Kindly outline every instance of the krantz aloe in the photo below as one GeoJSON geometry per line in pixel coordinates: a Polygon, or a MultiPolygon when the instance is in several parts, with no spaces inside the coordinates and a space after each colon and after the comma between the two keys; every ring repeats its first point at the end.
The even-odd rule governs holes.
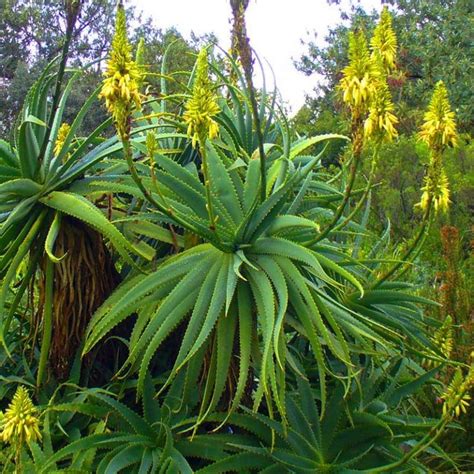
{"type": "MultiPolygon", "coordinates": [[[[142,62],[147,50],[146,38],[140,40],[134,60],[123,4],[118,3],[115,30],[103,81],[70,124],[63,122],[69,94],[81,72],[65,68],[68,53],[49,65],[28,95],[13,143],[0,142],[0,342],[0,375],[10,386],[0,386],[0,397],[10,398],[10,387],[20,383],[37,388],[30,395],[22,385],[0,420],[0,441],[13,442],[12,427],[21,436],[14,455],[0,453],[0,466],[45,474],[63,469],[81,472],[184,473],[269,472],[429,472],[420,456],[425,452],[447,459],[435,441],[468,407],[474,374],[460,365],[446,390],[436,377],[452,352],[452,322],[441,323],[425,314],[423,306],[436,304],[417,295],[414,286],[401,279],[403,260],[387,257],[389,229],[381,236],[367,228],[373,171],[382,142],[397,139],[397,123],[387,78],[395,70],[397,43],[386,8],[370,42],[360,30],[350,36],[349,65],[343,70],[339,90],[352,124],[350,137],[338,134],[297,137],[277,100],[277,91],[253,88],[253,68],[259,63],[246,36],[245,13],[249,0],[232,0],[233,24],[232,52],[222,58],[212,43],[197,52],[193,70],[171,74],[166,67],[173,43],[164,51],[160,72],[142,62]],[[420,416],[415,395],[424,385],[443,395],[438,420],[420,416]],[[345,143],[348,159],[334,177],[322,164],[329,141],[345,143]],[[81,122],[98,99],[112,116],[88,136],[80,136],[81,122]],[[372,169],[364,188],[353,189],[365,147],[373,147],[372,169]],[[100,356],[96,351],[105,344],[115,349],[100,356]],[[168,93],[168,81],[175,81],[176,91],[168,93]],[[51,84],[59,78],[59,96],[51,84]],[[4,377],[5,366],[16,368],[4,377]],[[159,87],[147,81],[159,77],[159,87]]],[[[437,85],[436,107],[432,104],[421,135],[440,152],[455,139],[455,125],[445,91],[437,85]],[[446,112],[440,149],[435,107],[446,112]]],[[[427,218],[434,196],[430,190],[427,218]]]]}
{"type": "MultiPolygon", "coordinates": [[[[325,150],[315,157],[301,155],[310,146],[330,140],[347,140],[344,136],[326,135],[293,141],[285,126],[285,119],[271,109],[271,98],[263,94],[258,112],[267,132],[263,146],[266,151],[263,172],[248,80],[241,92],[216,68],[211,68],[228,94],[215,97],[207,73],[207,54],[205,50],[199,53],[183,115],[174,118],[199,152],[195,162],[184,165],[178,151],[165,148],[158,132],[151,148],[150,131],[122,140],[131,176],[89,180],[89,189],[127,193],[147,202],[145,210],[134,217],[135,221],[155,221],[193,234],[198,238],[191,247],[175,238],[176,253],[159,259],[152,272],[133,272],[95,314],[88,327],[84,351],[85,355],[116,326],[135,312],[138,316],[129,341],[129,355],[118,376],[125,377],[138,373],[137,396],[143,395],[145,380],[169,338],[178,330],[180,338],[160,392],[168,390],[188,402],[196,396],[194,384],[200,385],[197,426],[225,400],[230,412],[236,410],[249,388],[252,393],[251,407],[256,411],[264,404],[273,415],[286,419],[285,402],[287,367],[296,367],[294,355],[286,343],[293,338],[304,339],[318,369],[318,381],[324,413],[328,376],[335,376],[335,360],[341,365],[347,385],[354,376],[357,353],[364,348],[396,350],[397,341],[405,340],[410,345],[431,344],[424,334],[425,323],[419,313],[407,314],[401,327],[396,315],[397,309],[376,304],[391,295],[402,305],[428,301],[397,291],[384,289],[365,291],[374,275],[363,270],[363,262],[352,261],[335,242],[318,243],[331,229],[318,238],[318,224],[314,216],[327,210],[311,202],[320,184],[317,170],[325,150]],[[247,132],[257,138],[246,147],[247,132]]],[[[135,109],[133,121],[144,129],[146,122],[158,129],[166,123],[162,113],[154,118],[135,109]]],[[[242,80],[245,76],[234,61],[232,66],[242,80]]],[[[332,188],[324,186],[323,201],[332,188]]],[[[367,61],[373,62],[367,49],[367,61]]]]}

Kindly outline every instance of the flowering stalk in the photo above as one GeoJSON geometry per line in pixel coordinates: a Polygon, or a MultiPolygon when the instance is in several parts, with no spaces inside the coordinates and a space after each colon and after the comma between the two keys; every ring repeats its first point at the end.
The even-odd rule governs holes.
{"type": "Polygon", "coordinates": [[[145,60],[144,58],[145,54],[145,41],[143,37],[141,37],[138,43],[135,58],[135,62],[138,68],[139,74],[139,78],[137,82],[138,87],[139,91],[143,85],[146,73],[145,60]]]}
{"type": "Polygon", "coordinates": [[[139,93],[139,87],[141,78],[139,65],[131,58],[131,48],[127,35],[125,10],[121,1],[117,10],[115,31],[109,60],[100,96],[105,99],[106,105],[114,120],[118,135],[122,142],[124,155],[132,178],[148,202],[155,206],[161,212],[175,221],[184,228],[194,232],[193,226],[175,214],[174,210],[168,207],[165,202],[160,202],[155,199],[150,191],[144,186],[135,166],[130,140],[131,124],[132,115],[134,107],[141,108],[141,99],[139,93]]]}
{"type": "Polygon", "coordinates": [[[4,414],[0,413],[0,442],[8,443],[15,449],[15,463],[17,467],[17,472],[22,472],[21,467],[21,450],[25,442],[30,443],[41,439],[41,434],[39,428],[39,414],[38,410],[33,404],[29,396],[27,391],[23,386],[19,386],[12,400],[4,414]]]}
{"type": "MultiPolygon", "coordinates": [[[[347,223],[347,218],[343,225],[338,223],[350,199],[363,151],[364,141],[376,134],[381,138],[387,133],[391,138],[395,135],[393,125],[394,121],[387,95],[388,87],[380,93],[376,85],[380,82],[381,72],[377,62],[372,58],[363,32],[350,33],[349,44],[349,64],[343,71],[343,77],[339,85],[339,89],[342,93],[342,99],[349,109],[352,117],[351,129],[352,143],[352,157],[348,180],[346,184],[342,201],[328,226],[316,237],[306,244],[313,245],[326,237],[336,226],[341,227],[347,223]],[[377,94],[381,97],[382,105],[371,106],[377,94]],[[371,119],[368,126],[364,119],[368,113],[371,119]]],[[[371,172],[368,189],[370,189],[372,176],[371,172]]],[[[360,208],[360,202],[355,208],[360,208]]]]}
{"type": "Polygon", "coordinates": [[[154,157],[157,150],[157,145],[155,135],[153,132],[149,131],[146,137],[146,146],[148,157],[150,161],[150,174],[152,179],[152,183],[155,190],[163,202],[166,207],[169,207],[163,194],[162,191],[158,185],[157,180],[155,173],[155,169],[156,163],[154,157]]]}
{"type": "Polygon", "coordinates": [[[407,271],[411,263],[416,257],[422,248],[427,235],[428,235],[431,223],[431,218],[430,220],[432,205],[432,200],[430,199],[427,203],[422,220],[422,223],[416,236],[403,255],[396,264],[395,264],[385,273],[379,278],[372,288],[374,289],[380,286],[385,281],[392,276],[402,267],[404,267],[397,277],[399,277],[407,271]]]}
{"type": "Polygon", "coordinates": [[[375,85],[369,97],[367,116],[364,122],[364,140],[375,142],[367,186],[361,198],[352,211],[341,224],[336,225],[333,230],[337,230],[345,226],[356,214],[365,201],[371,188],[373,178],[378,160],[381,143],[391,141],[399,135],[395,127],[398,122],[397,118],[394,114],[394,106],[387,82],[387,74],[395,68],[397,41],[396,36],[392,28],[391,16],[386,7],[382,10],[380,20],[374,31],[371,41],[371,49],[369,75],[375,85]]]}
{"type": "Polygon", "coordinates": [[[419,206],[424,209],[429,199],[433,199],[435,211],[441,210],[445,212],[448,208],[450,203],[448,181],[442,163],[442,155],[447,146],[456,146],[458,138],[456,129],[455,116],[450,107],[447,90],[443,82],[439,81],[436,85],[432,98],[427,111],[424,117],[424,121],[419,134],[419,139],[427,144],[431,152],[428,172],[425,178],[425,184],[422,190],[424,191],[419,206]]]}
{"type": "Polygon", "coordinates": [[[249,0],[230,0],[233,18],[232,41],[232,47],[238,52],[242,66],[249,94],[254,125],[257,134],[260,165],[261,184],[260,199],[263,203],[266,197],[266,161],[263,140],[262,128],[258,108],[253,81],[253,63],[252,52],[249,40],[246,30],[245,11],[249,4],[249,0]]]}
{"type": "Polygon", "coordinates": [[[72,40],[75,24],[78,17],[83,0],[66,0],[65,4],[66,22],[66,31],[61,54],[61,58],[56,79],[55,89],[53,95],[50,114],[46,130],[45,136],[42,143],[38,159],[39,163],[43,160],[49,140],[60,99],[62,84],[69,52],[70,45],[72,40]]]}
{"type": "Polygon", "coordinates": [[[108,61],[102,88],[99,96],[105,100],[106,106],[113,118],[119,136],[123,142],[128,141],[130,137],[131,119],[134,104],[138,110],[141,106],[141,99],[139,93],[139,83],[141,76],[137,63],[131,59],[131,47],[129,43],[127,35],[125,9],[120,1],[117,11],[115,29],[110,56],[108,61]]]}
{"type": "Polygon", "coordinates": [[[207,50],[203,48],[198,55],[197,62],[196,78],[193,87],[192,95],[186,105],[186,110],[184,114],[185,121],[188,127],[187,132],[188,136],[192,139],[192,146],[199,149],[202,160],[202,168],[204,177],[207,203],[206,206],[209,214],[210,228],[214,232],[216,229],[216,217],[214,213],[210,188],[209,172],[208,167],[206,145],[207,140],[216,138],[219,131],[218,125],[214,118],[220,111],[216,98],[212,90],[212,85],[209,78],[207,50]]]}
{"type": "Polygon", "coordinates": [[[379,61],[385,74],[388,74],[394,71],[396,67],[397,41],[396,35],[392,27],[392,18],[387,7],[384,7],[381,13],[379,22],[375,29],[371,41],[372,57],[377,61],[379,61]]]}
{"type": "MultiPolygon", "coordinates": [[[[436,330],[432,339],[433,344],[441,353],[446,359],[450,358],[453,348],[454,341],[453,336],[453,323],[452,318],[449,314],[445,319],[442,325],[436,330]]],[[[430,358],[427,358],[423,360],[425,367],[429,368],[434,365],[434,360],[430,358]]]]}
{"type": "Polygon", "coordinates": [[[352,211],[348,214],[342,222],[334,226],[331,231],[335,232],[341,229],[347,225],[357,213],[360,209],[364,202],[366,202],[367,197],[372,187],[372,183],[379,154],[380,144],[377,144],[374,151],[371,162],[371,167],[369,172],[369,176],[367,180],[367,184],[360,199],[354,207],[352,211]]]}
{"type": "Polygon", "coordinates": [[[393,275],[401,266],[406,265],[400,274],[401,275],[408,269],[408,265],[416,256],[421,249],[431,223],[431,211],[446,211],[450,204],[448,182],[442,164],[442,155],[447,146],[456,146],[458,140],[454,113],[451,111],[446,88],[441,80],[436,86],[419,134],[419,139],[427,144],[430,149],[430,161],[426,177],[421,200],[418,205],[424,212],[421,225],[418,233],[412,244],[408,248],[400,261],[381,277],[373,287],[376,287],[393,275]]]}
{"type": "Polygon", "coordinates": [[[359,210],[366,198],[371,188],[381,142],[392,141],[398,134],[395,128],[398,120],[394,114],[394,107],[387,81],[387,74],[395,68],[397,40],[391,24],[391,14],[384,8],[379,22],[374,31],[370,51],[362,31],[350,34],[349,43],[349,64],[343,71],[343,77],[338,87],[342,92],[342,99],[351,111],[352,119],[352,157],[348,180],[344,193],[343,199],[327,228],[307,245],[311,245],[325,238],[329,233],[345,226],[359,210]],[[340,224],[339,221],[351,197],[352,190],[356,179],[357,170],[362,158],[362,154],[364,143],[372,139],[375,143],[375,150],[372,160],[367,187],[361,198],[352,211],[340,224]]]}
{"type": "Polygon", "coordinates": [[[443,415],[436,425],[398,461],[382,467],[371,469],[371,473],[388,472],[394,472],[394,469],[405,464],[432,445],[444,431],[446,427],[454,418],[459,416],[461,412],[466,413],[470,398],[469,391],[474,387],[474,363],[471,363],[468,373],[464,379],[460,368],[457,369],[450,385],[443,396],[445,400],[443,407],[443,415]]]}

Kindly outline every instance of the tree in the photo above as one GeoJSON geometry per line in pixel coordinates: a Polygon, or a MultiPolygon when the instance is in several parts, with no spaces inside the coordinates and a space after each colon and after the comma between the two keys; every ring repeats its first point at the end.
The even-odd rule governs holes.
{"type": "MultiPolygon", "coordinates": [[[[432,1],[406,0],[388,0],[381,3],[389,3],[396,13],[393,24],[400,45],[399,62],[400,76],[393,78],[392,85],[398,90],[394,97],[398,104],[402,127],[408,131],[413,130],[421,116],[414,116],[406,109],[422,108],[428,101],[430,92],[438,80],[443,80],[450,92],[450,99],[456,112],[461,131],[471,131],[474,124],[474,109],[470,106],[474,98],[474,83],[473,76],[474,50],[471,42],[474,6],[469,0],[438,0],[432,1]]],[[[324,79],[315,89],[316,96],[308,99],[308,105],[318,112],[326,108],[337,112],[337,100],[334,93],[340,72],[345,63],[349,31],[355,27],[370,32],[373,28],[376,17],[374,13],[367,13],[359,4],[349,13],[342,13],[342,19],[349,19],[349,24],[341,23],[331,30],[326,38],[327,46],[319,47],[314,40],[307,43],[307,50],[297,64],[297,68],[308,75],[315,73],[322,74],[324,79]]]]}
{"type": "MultiPolygon", "coordinates": [[[[8,133],[18,114],[26,92],[38,77],[45,65],[60,53],[62,46],[66,25],[66,15],[63,1],[33,2],[25,0],[6,0],[0,3],[0,86],[2,92],[0,100],[0,136],[8,133]]],[[[115,2],[104,0],[95,1],[87,0],[81,2],[81,12],[73,33],[69,62],[70,66],[81,67],[94,61],[95,65],[90,72],[88,84],[81,84],[80,88],[74,90],[73,101],[80,102],[90,89],[95,87],[99,80],[101,64],[106,55],[113,27],[115,2]]],[[[99,116],[95,123],[99,123],[103,117],[96,108],[92,113],[99,116]]]]}
{"type": "MultiPolygon", "coordinates": [[[[26,93],[47,63],[60,53],[65,32],[65,16],[63,0],[53,0],[46,2],[33,2],[26,0],[3,0],[0,4],[0,137],[8,135],[17,116],[26,93]]],[[[99,85],[112,36],[116,2],[112,0],[83,0],[81,8],[81,13],[74,30],[68,64],[73,67],[83,67],[90,65],[79,84],[73,90],[69,99],[71,104],[77,104],[69,107],[64,119],[69,120],[76,115],[83,100],[99,85]]],[[[211,42],[213,37],[209,35],[201,37],[193,36],[188,43],[176,29],[163,30],[155,26],[151,18],[143,19],[142,14],[132,7],[127,12],[129,23],[138,25],[132,33],[131,41],[135,48],[140,38],[146,38],[145,63],[159,70],[166,47],[173,43],[168,56],[168,72],[189,70],[194,62],[193,53],[197,52],[197,46],[205,41],[211,42]]],[[[83,125],[83,132],[89,133],[105,119],[105,109],[97,103],[92,108],[83,125]]],[[[148,79],[155,87],[159,86],[160,80],[156,79],[148,79]]],[[[178,86],[171,83],[169,92],[176,92],[178,86]]]]}

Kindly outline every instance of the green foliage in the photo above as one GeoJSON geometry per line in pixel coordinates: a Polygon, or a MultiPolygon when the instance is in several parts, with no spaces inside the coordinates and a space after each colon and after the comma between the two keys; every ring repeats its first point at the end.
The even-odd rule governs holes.
{"type": "MultiPolygon", "coordinates": [[[[0,333],[3,345],[0,349],[0,401],[6,408],[16,384],[35,386],[41,417],[42,440],[8,447],[0,462],[6,472],[161,472],[166,473],[285,472],[428,472],[425,452],[453,467],[454,463],[435,442],[446,427],[457,428],[450,414],[431,419],[420,414],[417,397],[423,388],[442,387],[439,374],[447,358],[430,336],[442,325],[424,309],[439,307],[403,279],[404,272],[392,273],[405,263],[391,256],[390,227],[383,212],[400,212],[391,189],[404,179],[414,191],[403,193],[410,213],[418,192],[415,168],[426,151],[410,137],[383,148],[377,172],[389,180],[380,194],[360,176],[353,189],[349,172],[352,156],[344,120],[325,112],[314,136],[306,108],[291,126],[275,101],[276,94],[261,89],[255,109],[255,93],[236,60],[226,56],[209,62],[211,86],[220,110],[212,115],[219,128],[219,136],[200,140],[196,149],[188,135],[182,105],[189,100],[197,76],[192,57],[180,58],[189,48],[174,32],[163,44],[159,34],[145,52],[146,74],[142,108],[126,116],[130,134],[110,136],[112,122],[108,118],[87,135],[82,133],[84,120],[89,120],[99,91],[95,89],[78,112],[72,92],[83,76],[78,71],[65,69],[66,49],[61,62],[52,61],[28,93],[11,142],[0,141],[0,333]],[[59,385],[53,366],[53,342],[64,342],[78,336],[77,356],[59,385]],[[342,152],[347,159],[335,175],[324,167],[342,152]],[[372,222],[370,212],[372,202],[384,223],[372,222]],[[355,213],[346,204],[356,197],[359,203],[355,213]],[[403,160],[412,172],[397,174],[403,160]],[[84,309],[81,319],[75,319],[77,305],[84,309]],[[421,366],[428,360],[433,368],[427,372],[421,366]],[[71,128],[59,130],[66,117],[71,128]],[[161,61],[160,73],[151,68],[161,61]]],[[[454,200],[464,189],[464,183],[453,192],[454,200]]],[[[94,81],[88,77],[81,85],[87,89],[94,81]]]]}
{"type": "MultiPolygon", "coordinates": [[[[417,229],[422,227],[423,216],[417,204],[420,199],[423,180],[429,161],[429,151],[417,138],[416,132],[419,127],[434,84],[441,79],[448,86],[450,103],[454,104],[457,124],[462,133],[458,148],[450,148],[443,154],[443,164],[449,184],[451,204],[449,213],[438,215],[430,224],[429,229],[423,237],[424,245],[413,253],[413,267],[404,266],[405,278],[417,284],[419,293],[434,297],[443,305],[428,312],[443,321],[447,315],[454,316],[459,313],[459,326],[454,345],[460,349],[452,356],[463,362],[470,360],[465,347],[471,328],[464,315],[472,311],[470,299],[464,283],[469,277],[471,255],[472,217],[470,209],[472,182],[472,109],[468,104],[472,103],[473,82],[469,75],[472,52],[470,45],[470,22],[464,19],[473,17],[471,2],[420,2],[395,0],[386,3],[393,5],[395,13],[393,23],[399,42],[398,64],[399,72],[388,78],[399,119],[399,138],[392,143],[385,143],[380,148],[373,179],[374,185],[370,191],[371,213],[366,215],[369,227],[382,232],[390,225],[391,251],[394,256],[406,255],[419,234],[417,229]],[[460,230],[459,249],[456,264],[447,269],[444,261],[452,243],[442,241],[446,225],[460,230]]],[[[377,17],[373,14],[367,14],[360,6],[341,16],[343,20],[351,20],[337,26],[328,34],[326,47],[318,47],[315,42],[309,42],[307,53],[302,57],[298,67],[308,74],[319,72],[325,79],[314,97],[309,99],[294,121],[296,131],[307,135],[338,124],[340,131],[348,128],[348,120],[341,108],[341,101],[336,89],[340,70],[345,65],[348,33],[352,28],[362,29],[368,36],[373,29],[377,17]]],[[[362,165],[355,187],[362,188],[371,174],[371,149],[365,149],[362,165]]],[[[335,149],[327,162],[342,167],[335,176],[345,173],[344,164],[350,157],[347,152],[335,149]]],[[[446,435],[442,442],[453,453],[464,450],[470,441],[463,437],[463,444],[449,442],[446,435]]],[[[358,255],[364,256],[371,252],[371,241],[366,239],[358,255]]],[[[437,413],[436,397],[430,395],[431,413],[437,413]]],[[[463,453],[457,453],[461,463],[466,461],[463,453]]],[[[364,212],[362,208],[357,212],[362,220],[364,212]]],[[[448,379],[449,370],[443,375],[448,379]]]]}
{"type": "MultiPolygon", "coordinates": [[[[281,472],[394,472],[390,468],[404,457],[403,444],[421,437],[436,425],[436,420],[405,414],[400,402],[417,392],[427,379],[426,375],[416,376],[407,366],[408,361],[401,359],[391,364],[385,364],[379,369],[368,363],[357,383],[353,383],[348,392],[339,381],[332,389],[326,412],[321,415],[319,401],[307,380],[299,379],[296,391],[289,395],[286,400],[288,427],[259,414],[248,414],[275,432],[277,439],[272,449],[241,446],[242,450],[269,456],[272,465],[281,472]],[[397,444],[392,443],[397,438],[397,444]]],[[[406,468],[416,470],[424,468],[419,462],[407,460],[406,468]]]]}

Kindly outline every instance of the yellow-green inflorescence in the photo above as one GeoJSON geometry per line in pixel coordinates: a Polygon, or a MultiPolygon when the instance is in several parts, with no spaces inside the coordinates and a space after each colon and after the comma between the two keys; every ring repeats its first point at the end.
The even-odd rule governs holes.
{"type": "MultiPolygon", "coordinates": [[[[434,345],[441,353],[446,359],[450,358],[453,348],[454,343],[453,330],[453,323],[452,318],[449,314],[445,319],[443,323],[435,332],[432,340],[434,345]]],[[[427,359],[429,360],[425,360],[425,366],[429,368],[433,365],[433,360],[427,359]]]]}
{"type": "Polygon", "coordinates": [[[349,64],[342,71],[343,77],[340,82],[339,87],[342,91],[343,95],[343,100],[349,107],[353,115],[359,116],[366,112],[375,90],[375,80],[379,76],[380,72],[375,63],[371,58],[366,38],[361,30],[356,32],[351,32],[349,38],[349,64]]]}
{"type": "Polygon", "coordinates": [[[141,37],[138,43],[136,52],[135,57],[135,62],[139,71],[140,75],[139,79],[137,81],[137,85],[139,90],[143,84],[145,77],[146,73],[145,60],[145,41],[143,37],[141,37]]]}
{"type": "Polygon", "coordinates": [[[387,82],[387,76],[395,67],[397,44],[396,36],[391,26],[391,16],[387,9],[384,9],[379,23],[375,29],[369,48],[364,34],[361,30],[349,35],[349,64],[343,71],[343,77],[340,83],[339,87],[343,94],[343,101],[350,107],[353,120],[364,119],[364,136],[366,140],[373,139],[377,142],[393,140],[397,136],[396,125],[398,121],[395,115],[391,94],[387,82]]]}
{"type": "Polygon", "coordinates": [[[451,111],[447,90],[443,82],[439,81],[436,85],[432,98],[427,111],[424,116],[424,121],[419,134],[420,139],[427,143],[431,150],[443,151],[446,146],[457,146],[458,138],[454,112],[451,111]]]}
{"type": "Polygon", "coordinates": [[[385,80],[378,82],[376,91],[373,95],[369,108],[368,116],[364,124],[364,133],[366,138],[374,138],[381,141],[392,141],[398,134],[395,125],[399,122],[394,113],[394,106],[389,88],[385,80]]]}
{"type": "Polygon", "coordinates": [[[197,59],[196,74],[191,97],[186,104],[186,110],[184,114],[184,119],[187,126],[187,134],[192,140],[193,147],[199,146],[203,148],[206,140],[217,137],[219,129],[218,125],[214,118],[220,111],[208,72],[208,60],[207,49],[203,48],[200,52],[197,59]]]}
{"type": "Polygon", "coordinates": [[[423,191],[421,199],[418,205],[424,210],[427,210],[431,202],[433,203],[435,211],[439,211],[446,212],[448,209],[451,202],[450,199],[449,182],[441,163],[437,164],[439,160],[432,160],[429,166],[428,172],[424,179],[424,184],[421,189],[423,191]]]}
{"type": "Polygon", "coordinates": [[[69,133],[71,128],[69,124],[67,123],[63,123],[60,127],[59,129],[54,148],[54,156],[58,156],[62,149],[69,133]]]}
{"type": "Polygon", "coordinates": [[[387,8],[385,6],[381,13],[380,21],[376,27],[371,42],[372,55],[376,61],[380,61],[382,67],[385,73],[387,74],[393,71],[396,67],[397,41],[396,35],[392,27],[392,17],[387,8]]]}
{"type": "Polygon", "coordinates": [[[33,404],[28,394],[28,391],[20,385],[17,389],[13,399],[4,413],[0,415],[0,441],[10,444],[18,448],[25,442],[36,441],[42,438],[39,428],[39,411],[33,404]]]}
{"type": "Polygon", "coordinates": [[[454,112],[452,112],[448,97],[447,89],[441,80],[436,85],[432,98],[427,111],[424,116],[424,122],[419,133],[419,139],[427,144],[430,149],[430,160],[427,174],[425,177],[422,197],[419,206],[426,211],[432,202],[435,210],[447,211],[450,203],[449,183],[442,164],[442,152],[449,146],[456,146],[458,139],[454,112]]]}
{"type": "Polygon", "coordinates": [[[469,392],[471,391],[474,386],[474,363],[472,363],[466,375],[463,374],[461,368],[457,368],[450,384],[447,388],[442,396],[444,401],[443,408],[443,415],[451,417],[459,417],[462,413],[466,413],[470,403],[471,397],[469,392]]]}
{"type": "Polygon", "coordinates": [[[387,76],[396,69],[397,39],[395,33],[392,28],[392,22],[391,15],[386,7],[382,11],[380,20],[375,29],[371,42],[371,54],[370,58],[378,72],[373,79],[374,83],[374,89],[369,106],[368,116],[365,122],[364,131],[366,138],[372,138],[378,141],[392,141],[398,134],[395,127],[398,122],[398,120],[394,113],[394,106],[390,90],[387,83],[387,76]]]}
{"type": "Polygon", "coordinates": [[[117,11],[115,30],[110,55],[100,96],[105,99],[107,108],[112,115],[119,135],[123,140],[128,139],[130,131],[130,122],[133,106],[140,108],[141,104],[139,89],[141,78],[140,69],[136,62],[132,60],[131,51],[131,47],[127,35],[125,11],[122,4],[119,4],[117,11]]]}

